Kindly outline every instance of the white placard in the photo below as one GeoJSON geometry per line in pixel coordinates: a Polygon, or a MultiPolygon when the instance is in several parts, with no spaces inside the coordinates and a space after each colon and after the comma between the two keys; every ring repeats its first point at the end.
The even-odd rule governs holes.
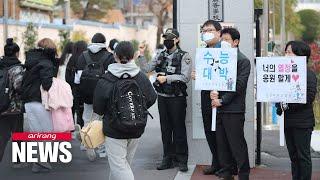
{"type": "MultiPolygon", "coordinates": [[[[196,67],[196,71],[195,90],[205,90],[226,91],[236,91],[237,64],[237,48],[225,48],[227,49],[219,48],[197,48],[195,65],[196,67]]],[[[214,131],[216,130],[216,108],[212,108],[212,125],[211,130],[214,131]]]]}
{"type": "Polygon", "coordinates": [[[197,48],[195,64],[196,68],[196,72],[195,89],[198,90],[206,90],[229,91],[236,91],[237,62],[237,48],[229,48],[225,49],[219,48],[197,48]]]}
{"type": "Polygon", "coordinates": [[[256,65],[257,73],[257,102],[273,102],[296,103],[306,103],[306,87],[307,89],[306,80],[306,57],[297,56],[295,57],[258,57],[256,65]]]}
{"type": "MultiPolygon", "coordinates": [[[[257,102],[273,102],[296,103],[301,103],[305,104],[306,102],[307,77],[306,72],[307,72],[306,57],[297,56],[293,57],[258,57],[256,65],[257,73],[257,102]]],[[[285,142],[284,133],[284,113],[283,111],[282,116],[278,116],[279,125],[280,129],[280,146],[284,146],[285,142]]]]}

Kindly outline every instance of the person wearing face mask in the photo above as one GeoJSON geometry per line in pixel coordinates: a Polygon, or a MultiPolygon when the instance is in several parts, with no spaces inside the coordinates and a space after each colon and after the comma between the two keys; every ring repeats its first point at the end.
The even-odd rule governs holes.
{"type": "MultiPolygon", "coordinates": [[[[216,140],[216,133],[215,131],[211,131],[212,113],[212,109],[210,95],[210,91],[205,90],[201,90],[201,109],[204,127],[205,136],[212,154],[212,163],[210,167],[203,170],[203,174],[206,175],[215,175],[213,174],[219,175],[220,165],[218,158],[216,140]]],[[[222,27],[219,22],[217,22],[213,20],[208,20],[203,24],[201,37],[203,41],[207,44],[207,48],[221,48],[222,43],[221,45],[220,36],[222,27]]],[[[191,75],[193,80],[195,80],[195,72],[193,69],[192,75],[191,75]]]]}
{"type": "MultiPolygon", "coordinates": [[[[291,162],[292,180],[311,180],[312,174],[312,163],[310,149],[311,136],[313,129],[315,125],[315,119],[313,109],[313,102],[315,98],[317,91],[317,79],[315,73],[308,68],[307,71],[307,100],[306,104],[289,103],[289,104],[280,103],[276,103],[277,110],[277,114],[280,115],[284,112],[285,129],[284,129],[287,148],[288,150],[291,162]]],[[[286,56],[306,56],[308,62],[311,54],[311,50],[309,46],[305,43],[301,41],[292,41],[286,44],[285,52],[286,56]]]]}
{"type": "MultiPolygon", "coordinates": [[[[217,143],[218,157],[221,169],[220,168],[219,176],[221,179],[230,180],[234,179],[233,175],[237,174],[234,170],[238,171],[238,180],[248,180],[249,178],[250,170],[247,144],[244,135],[244,130],[246,94],[247,84],[251,67],[249,59],[238,49],[237,66],[236,92],[212,92],[210,95],[212,107],[217,108],[216,140],[217,143]],[[236,163],[237,168],[235,170],[234,158],[236,163]]],[[[238,48],[240,40],[240,32],[234,28],[226,28],[221,31],[222,44],[226,47],[238,48]]]]}
{"type": "Polygon", "coordinates": [[[161,130],[162,134],[163,150],[164,151],[162,163],[156,169],[161,170],[172,168],[176,165],[178,165],[180,171],[184,172],[188,170],[187,164],[188,160],[188,148],[186,130],[185,122],[187,101],[186,103],[187,92],[186,91],[187,87],[186,83],[188,83],[190,79],[191,69],[191,56],[186,52],[181,50],[179,46],[179,33],[176,29],[168,28],[163,36],[164,40],[163,44],[166,48],[154,58],[152,60],[149,64],[140,68],[147,73],[155,70],[157,74],[157,80],[153,84],[158,94],[158,106],[160,117],[161,130]]]}

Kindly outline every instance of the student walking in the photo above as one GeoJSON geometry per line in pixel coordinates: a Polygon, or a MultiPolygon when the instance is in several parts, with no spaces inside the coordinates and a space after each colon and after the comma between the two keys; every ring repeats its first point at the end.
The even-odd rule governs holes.
{"type": "Polygon", "coordinates": [[[150,82],[145,74],[141,72],[139,68],[135,63],[133,59],[134,51],[132,44],[129,42],[124,41],[119,43],[115,49],[115,59],[117,63],[110,65],[108,73],[104,75],[98,82],[94,95],[93,106],[94,112],[100,115],[103,115],[103,131],[106,137],[106,147],[109,165],[110,165],[110,173],[109,180],[134,180],[134,176],[130,165],[138,145],[139,139],[143,133],[146,125],[148,114],[147,109],[155,103],[157,96],[150,82]]]}
{"type": "MultiPolygon", "coordinates": [[[[48,38],[44,38],[38,42],[37,48],[29,50],[26,54],[26,63],[25,61],[26,72],[23,79],[23,86],[22,100],[24,101],[25,105],[24,105],[27,117],[27,122],[29,127],[30,132],[52,132],[53,129],[52,122],[51,112],[46,110],[42,103],[40,87],[42,87],[46,92],[50,89],[53,81],[53,77],[56,77],[58,72],[59,63],[56,57],[56,46],[52,40],[48,38]]],[[[51,164],[42,162],[38,162],[33,164],[32,171],[34,172],[47,171],[52,169],[51,164]]]]}
{"type": "MultiPolygon", "coordinates": [[[[0,115],[0,162],[2,160],[6,146],[11,137],[11,133],[16,132],[23,132],[23,110],[21,98],[21,87],[24,73],[24,69],[19,59],[19,55],[20,49],[18,45],[14,43],[12,38],[8,38],[4,47],[4,51],[5,55],[0,58],[0,95],[1,99],[0,108],[1,108],[0,115]]],[[[22,167],[25,165],[19,162],[15,163],[13,167],[18,168],[22,167]]]]}

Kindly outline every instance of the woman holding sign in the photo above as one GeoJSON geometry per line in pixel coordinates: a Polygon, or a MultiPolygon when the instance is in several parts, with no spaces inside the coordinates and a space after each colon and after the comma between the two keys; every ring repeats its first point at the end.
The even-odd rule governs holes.
{"type": "MultiPolygon", "coordinates": [[[[288,150],[291,162],[292,178],[294,180],[310,180],[312,175],[312,165],[310,149],[311,136],[313,129],[315,125],[315,121],[313,109],[313,102],[315,98],[317,91],[317,79],[315,73],[308,69],[307,70],[307,104],[301,104],[289,103],[291,104],[278,103],[276,104],[277,110],[277,115],[282,115],[284,110],[285,126],[285,137],[288,150]]],[[[303,42],[299,41],[291,41],[286,45],[285,52],[286,56],[306,56],[308,62],[311,52],[310,47],[303,42]]]]}

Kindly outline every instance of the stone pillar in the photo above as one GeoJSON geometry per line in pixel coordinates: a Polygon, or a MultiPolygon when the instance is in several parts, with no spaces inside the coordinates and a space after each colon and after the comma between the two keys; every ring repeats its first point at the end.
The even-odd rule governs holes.
{"type": "MultiPolygon", "coordinates": [[[[240,50],[250,59],[252,68],[248,83],[246,104],[247,104],[246,110],[245,135],[248,144],[250,163],[251,167],[254,167],[255,163],[255,130],[254,126],[255,120],[254,78],[254,39],[253,35],[254,11],[254,5],[252,0],[224,0],[224,22],[234,24],[236,28],[240,31],[241,36],[240,45],[240,50]]],[[[180,44],[182,49],[189,52],[194,61],[197,45],[198,32],[197,28],[199,24],[203,24],[208,18],[208,0],[178,0],[177,17],[177,24],[180,34],[181,42],[180,44]]],[[[186,120],[188,136],[189,152],[189,164],[211,164],[211,154],[203,132],[203,128],[194,126],[194,122],[202,122],[200,111],[200,92],[194,90],[194,83],[189,83],[188,89],[189,93],[188,100],[187,118],[186,120]]]]}

